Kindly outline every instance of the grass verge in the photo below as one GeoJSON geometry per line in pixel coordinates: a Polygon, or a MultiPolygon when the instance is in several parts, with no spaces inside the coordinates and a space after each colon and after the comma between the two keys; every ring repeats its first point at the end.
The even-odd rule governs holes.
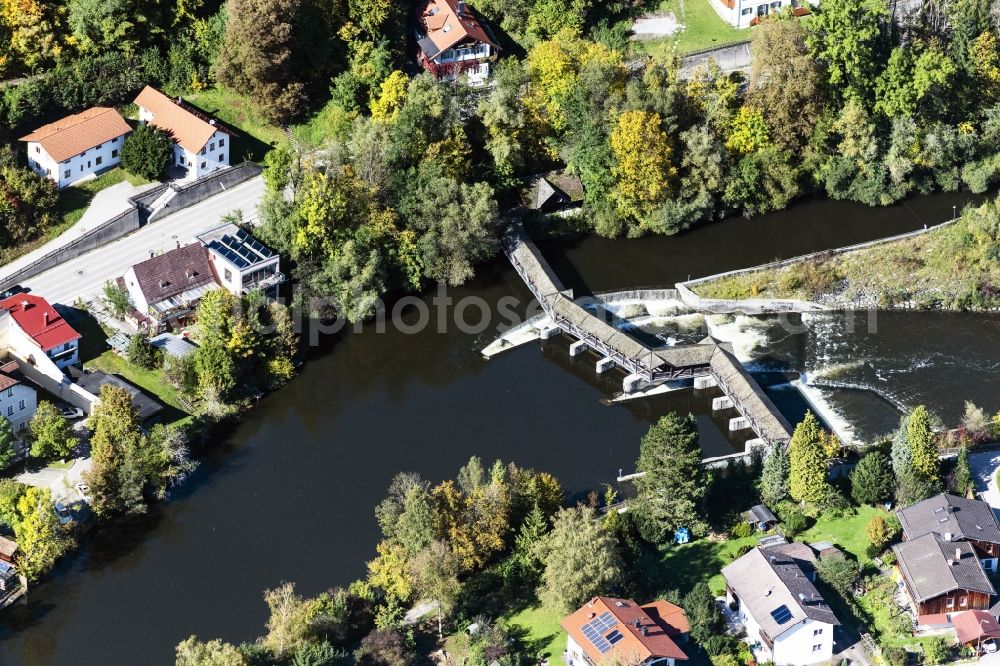
{"type": "Polygon", "coordinates": [[[539,605],[525,609],[508,618],[507,623],[509,627],[522,629],[525,635],[525,643],[540,658],[548,658],[551,666],[564,666],[562,655],[565,648],[566,637],[560,625],[561,615],[556,612],[539,605]]]}

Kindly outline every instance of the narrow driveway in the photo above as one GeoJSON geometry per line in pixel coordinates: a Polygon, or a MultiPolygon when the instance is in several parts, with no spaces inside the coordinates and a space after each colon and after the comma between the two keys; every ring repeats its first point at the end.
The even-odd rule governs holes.
{"type": "Polygon", "coordinates": [[[23,282],[23,286],[53,303],[73,304],[79,297],[88,302],[101,292],[105,283],[122,275],[132,265],[177,246],[190,244],[196,234],[218,225],[225,215],[236,210],[242,210],[246,217],[255,217],[257,206],[264,192],[263,178],[257,177],[193,206],[146,225],[130,235],[67,262],[23,282]]]}

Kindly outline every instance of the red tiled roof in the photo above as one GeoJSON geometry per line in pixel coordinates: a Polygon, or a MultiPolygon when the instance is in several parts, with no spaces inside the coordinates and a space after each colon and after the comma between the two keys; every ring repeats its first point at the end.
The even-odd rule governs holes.
{"type": "Polygon", "coordinates": [[[51,158],[57,162],[62,162],[85,151],[130,132],[131,128],[115,109],[106,107],[94,107],[80,113],[69,116],[41,127],[19,140],[27,142],[39,142],[51,158]]]}
{"type": "Polygon", "coordinates": [[[458,5],[460,0],[429,0],[421,13],[421,19],[427,32],[427,36],[437,49],[437,53],[427,53],[428,58],[432,58],[468,38],[475,41],[497,46],[477,17],[473,14],[466,3],[460,15],[458,5]]]}
{"type": "Polygon", "coordinates": [[[31,337],[40,348],[44,351],[83,337],[72,328],[44,298],[29,293],[21,293],[0,301],[0,308],[6,309],[26,334],[31,337]]]}
{"type": "Polygon", "coordinates": [[[613,658],[622,663],[642,663],[648,659],[671,658],[678,660],[687,660],[687,656],[670,636],[688,632],[688,623],[683,610],[671,603],[662,601],[641,606],[630,600],[604,597],[596,597],[582,607],[562,620],[561,626],[586,653],[592,663],[601,663],[613,658]],[[616,630],[622,634],[622,638],[616,641],[608,652],[602,654],[583,632],[583,626],[605,613],[610,613],[616,622],[602,631],[600,635],[605,636],[616,630]]]}
{"type": "Polygon", "coordinates": [[[153,114],[150,124],[169,133],[174,141],[190,152],[197,153],[205,146],[217,130],[232,136],[230,131],[213,122],[201,113],[182,102],[178,102],[152,87],[146,86],[135,99],[135,103],[153,114]]]}

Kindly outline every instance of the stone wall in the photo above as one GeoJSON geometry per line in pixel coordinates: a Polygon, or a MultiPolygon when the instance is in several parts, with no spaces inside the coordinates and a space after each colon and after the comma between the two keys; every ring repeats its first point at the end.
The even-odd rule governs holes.
{"type": "MultiPolygon", "coordinates": [[[[150,212],[148,222],[154,222],[170,214],[199,203],[213,196],[224,194],[227,189],[240,184],[257,176],[263,171],[262,167],[254,163],[244,162],[244,163],[214,172],[192,183],[181,186],[171,184],[167,186],[174,190],[174,194],[165,205],[158,209],[150,212]]],[[[144,204],[148,206],[165,190],[158,190],[157,196],[144,198],[144,204]]]]}
{"type": "Polygon", "coordinates": [[[67,244],[50,252],[6,277],[0,280],[0,289],[6,289],[18,283],[124,236],[140,228],[140,216],[138,206],[132,208],[110,219],[67,244]]]}

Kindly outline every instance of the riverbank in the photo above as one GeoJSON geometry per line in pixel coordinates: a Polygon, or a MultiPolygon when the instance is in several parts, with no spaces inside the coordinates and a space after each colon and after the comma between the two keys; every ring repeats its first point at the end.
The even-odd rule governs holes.
{"type": "Polygon", "coordinates": [[[711,299],[783,299],[815,303],[830,309],[929,309],[990,311],[1000,308],[1000,254],[996,249],[1000,243],[1000,198],[967,210],[955,221],[887,242],[874,243],[865,247],[844,252],[834,251],[690,283],[689,288],[700,297],[711,299]]]}

